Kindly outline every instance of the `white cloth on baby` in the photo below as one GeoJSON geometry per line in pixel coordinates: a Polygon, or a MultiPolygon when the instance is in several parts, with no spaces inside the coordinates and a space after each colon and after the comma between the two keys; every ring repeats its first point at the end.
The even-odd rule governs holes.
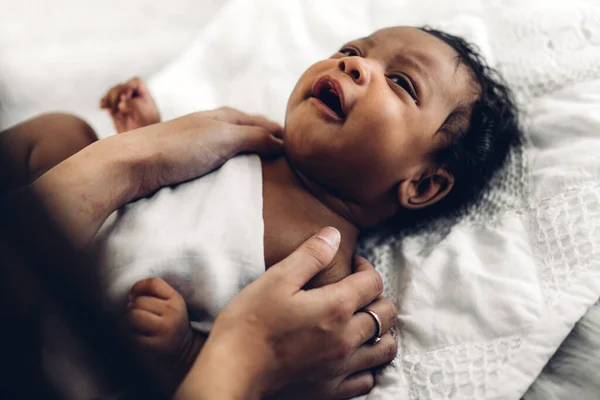
{"type": "Polygon", "coordinates": [[[155,276],[163,278],[184,296],[193,325],[197,329],[207,332],[221,309],[247,284],[258,277],[265,269],[263,245],[262,192],[262,174],[260,159],[255,155],[242,155],[229,161],[219,169],[208,175],[176,186],[163,188],[150,197],[141,199],[120,210],[117,216],[103,227],[96,240],[101,259],[101,272],[105,277],[110,300],[123,305],[133,284],[142,279],[155,276]]]}

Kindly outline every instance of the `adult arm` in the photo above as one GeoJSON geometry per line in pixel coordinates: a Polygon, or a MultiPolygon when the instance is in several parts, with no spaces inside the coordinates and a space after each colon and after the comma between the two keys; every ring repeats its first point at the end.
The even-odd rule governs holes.
{"type": "MultiPolygon", "coordinates": [[[[132,200],[150,194],[163,186],[178,183],[201,176],[219,167],[231,157],[244,152],[257,152],[261,154],[275,154],[281,151],[281,140],[275,137],[281,128],[276,124],[259,117],[252,116],[230,109],[221,109],[212,111],[195,113],[166,122],[145,127],[97,141],[54,167],[22,190],[33,190],[56,224],[76,247],[82,247],[89,243],[100,227],[111,213],[132,200]]],[[[11,193],[5,200],[17,208],[23,195],[19,191],[11,193]]],[[[28,211],[21,209],[25,217],[28,211]]]]}

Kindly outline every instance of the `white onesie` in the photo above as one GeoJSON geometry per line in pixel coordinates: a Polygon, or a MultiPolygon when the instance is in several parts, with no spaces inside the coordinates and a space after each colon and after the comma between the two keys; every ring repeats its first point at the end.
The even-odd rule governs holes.
{"type": "Polygon", "coordinates": [[[184,296],[192,323],[195,329],[207,332],[221,309],[246,285],[258,277],[265,269],[263,243],[264,225],[262,215],[262,175],[260,159],[255,154],[235,157],[217,170],[203,177],[172,187],[163,188],[150,197],[141,199],[120,210],[114,219],[105,225],[94,241],[101,258],[101,266],[110,299],[123,306],[132,285],[144,278],[156,276],[163,278],[184,296]]]}

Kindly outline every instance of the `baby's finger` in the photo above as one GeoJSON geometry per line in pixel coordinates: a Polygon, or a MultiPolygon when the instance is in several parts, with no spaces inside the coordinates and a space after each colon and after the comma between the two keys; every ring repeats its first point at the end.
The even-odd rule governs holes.
{"type": "Polygon", "coordinates": [[[139,296],[134,298],[129,302],[129,307],[131,310],[135,309],[144,310],[156,315],[160,316],[164,314],[166,307],[166,300],[151,296],[139,296]]]}
{"type": "Polygon", "coordinates": [[[130,293],[130,298],[132,299],[135,297],[144,295],[156,297],[163,299],[168,299],[172,297],[178,293],[166,282],[162,279],[157,277],[153,277],[142,280],[138,282],[131,288],[130,293]]]}
{"type": "Polygon", "coordinates": [[[117,133],[121,133],[127,131],[127,121],[129,117],[129,114],[125,113],[118,112],[114,112],[111,108],[110,112],[113,119],[114,125],[117,132],[117,133]]]}
{"type": "Polygon", "coordinates": [[[137,84],[137,91],[141,97],[150,97],[150,92],[146,84],[141,79],[137,78],[138,79],[137,84]]]}
{"type": "Polygon", "coordinates": [[[120,112],[128,112],[129,110],[129,102],[130,98],[126,93],[122,93],[119,99],[119,102],[117,106],[117,110],[120,112]]]}
{"type": "Polygon", "coordinates": [[[150,95],[149,90],[143,80],[138,77],[135,77],[130,80],[127,83],[128,88],[131,90],[131,97],[139,96],[140,97],[149,97],[150,95]]]}
{"type": "Polygon", "coordinates": [[[161,326],[161,317],[158,316],[148,311],[137,309],[133,309],[128,312],[127,317],[128,320],[135,332],[147,335],[155,333],[159,331],[161,326]]]}
{"type": "Polygon", "coordinates": [[[123,85],[117,85],[109,91],[107,95],[109,103],[111,108],[116,111],[118,104],[119,100],[124,88],[123,85]]]}
{"type": "Polygon", "coordinates": [[[134,77],[125,83],[130,88],[135,90],[136,89],[142,85],[143,85],[143,81],[138,77],[134,77]]]}

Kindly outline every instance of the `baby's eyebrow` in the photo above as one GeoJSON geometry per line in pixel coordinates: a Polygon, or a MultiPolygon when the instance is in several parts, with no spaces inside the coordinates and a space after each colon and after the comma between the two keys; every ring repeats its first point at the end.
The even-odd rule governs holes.
{"type": "Polygon", "coordinates": [[[368,48],[372,48],[375,47],[376,43],[374,39],[373,40],[370,36],[366,36],[368,37],[364,37],[357,40],[359,41],[363,41],[367,43],[366,44],[368,48]]]}

